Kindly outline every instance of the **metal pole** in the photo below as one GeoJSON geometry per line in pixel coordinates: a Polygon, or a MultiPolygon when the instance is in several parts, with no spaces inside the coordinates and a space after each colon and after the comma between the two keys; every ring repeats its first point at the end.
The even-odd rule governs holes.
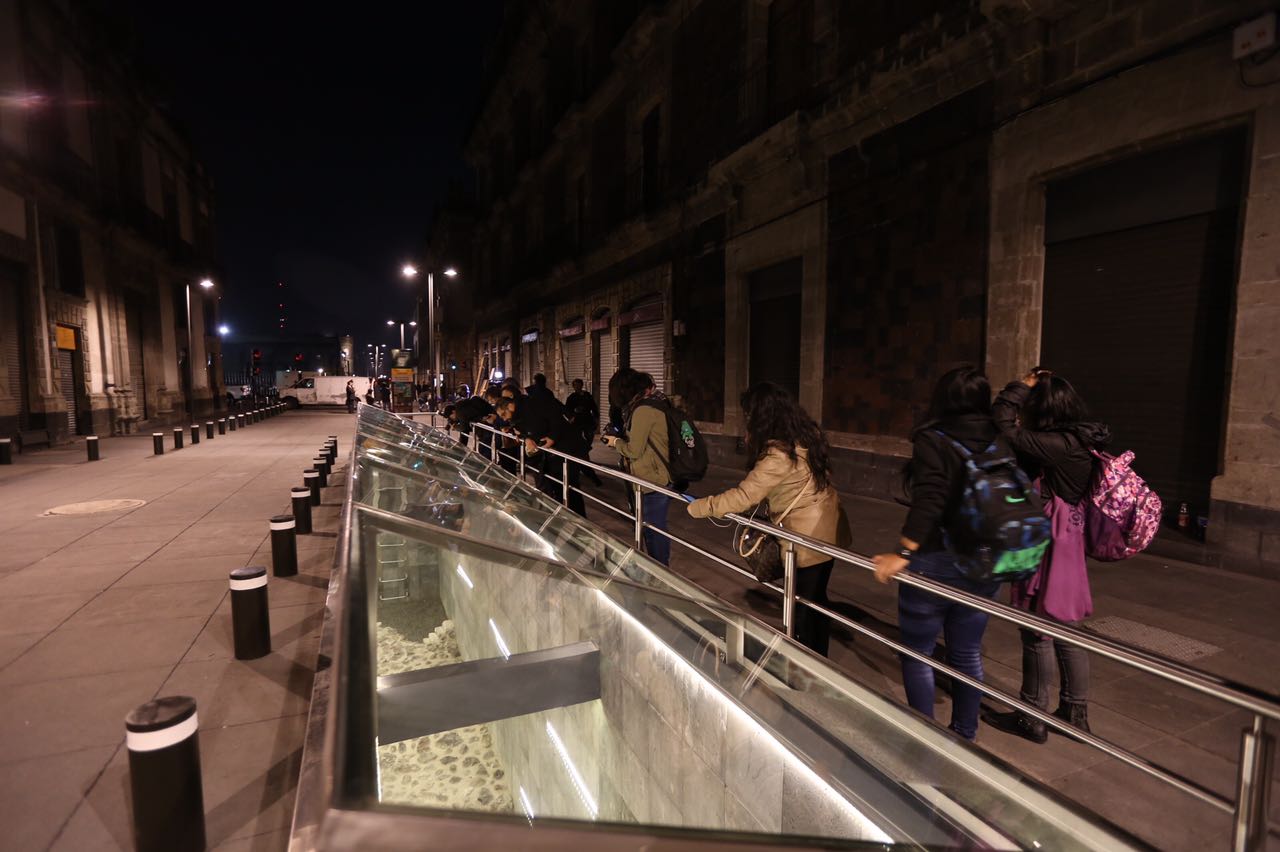
{"type": "Polygon", "coordinates": [[[190,426],[191,440],[191,444],[195,445],[200,442],[201,434],[199,424],[193,424],[190,426]]]}
{"type": "Polygon", "coordinates": [[[8,438],[0,438],[0,465],[12,465],[12,439],[8,438]]]}
{"type": "Polygon", "coordinates": [[[311,503],[311,487],[291,487],[291,494],[292,512],[296,522],[296,527],[298,534],[312,534],[311,503]]]}
{"type": "Polygon", "coordinates": [[[136,707],[125,718],[135,845],[138,852],[194,852],[206,849],[206,840],[196,704],[195,699],[184,695],[160,698],[136,707]]]}
{"type": "Polygon", "coordinates": [[[182,449],[184,445],[184,435],[182,427],[173,428],[173,441],[174,449],[177,450],[182,449]]]}
{"type": "Polygon", "coordinates": [[[152,436],[153,438],[153,451],[154,455],[163,455],[164,451],[164,436],[162,432],[154,432],[152,436]]]}
{"type": "Polygon", "coordinates": [[[525,444],[523,439],[518,439],[518,477],[523,481],[525,477],[526,459],[525,444]]]}
{"type": "Polygon", "coordinates": [[[87,460],[91,462],[99,460],[100,456],[99,440],[98,436],[89,436],[86,438],[87,460]]]}
{"type": "Polygon", "coordinates": [[[567,508],[569,505],[570,496],[569,473],[569,464],[571,463],[564,459],[560,459],[561,465],[562,493],[562,499],[563,505],[567,508]]]}
{"type": "Polygon", "coordinates": [[[432,370],[433,392],[434,394],[434,377],[438,371],[435,354],[436,350],[436,329],[434,319],[434,271],[428,271],[427,279],[428,287],[428,352],[432,370]]]}
{"type": "Polygon", "coordinates": [[[1254,715],[1252,727],[1242,732],[1232,844],[1232,852],[1261,852],[1266,846],[1268,827],[1268,806],[1275,741],[1265,730],[1266,721],[1262,716],[1254,715]]]}
{"type": "Polygon", "coordinates": [[[309,468],[304,470],[303,476],[304,480],[304,485],[311,491],[310,502],[312,506],[317,506],[321,504],[320,479],[320,472],[313,468],[309,468]]]}
{"type": "Polygon", "coordinates": [[[218,435],[225,435],[227,426],[226,418],[219,418],[217,422],[218,435]]]}
{"type": "Polygon", "coordinates": [[[796,566],[795,557],[795,546],[791,541],[780,541],[783,556],[784,572],[783,625],[785,634],[789,638],[794,638],[795,595],[796,566]]]}
{"type": "Polygon", "coordinates": [[[634,545],[637,550],[643,552],[643,534],[644,528],[643,523],[642,492],[641,485],[633,483],[634,535],[634,545]]]}
{"type": "Polygon", "coordinates": [[[279,515],[271,518],[269,523],[273,564],[273,574],[278,577],[283,576],[293,576],[297,574],[296,522],[292,515],[279,515]]]}
{"type": "Polygon", "coordinates": [[[271,652],[271,637],[269,620],[268,583],[267,569],[262,566],[239,567],[231,571],[229,579],[232,616],[234,657],[238,660],[249,660],[261,658],[271,652]]]}
{"type": "Polygon", "coordinates": [[[214,439],[214,421],[206,421],[205,426],[205,434],[207,439],[214,439]]]}

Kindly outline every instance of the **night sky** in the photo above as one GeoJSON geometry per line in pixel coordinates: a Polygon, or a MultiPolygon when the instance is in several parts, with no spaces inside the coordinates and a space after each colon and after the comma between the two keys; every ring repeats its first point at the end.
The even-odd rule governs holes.
{"type": "Polygon", "coordinates": [[[362,351],[366,342],[396,344],[385,320],[410,318],[413,288],[399,276],[402,263],[418,254],[436,202],[444,198],[450,178],[466,178],[460,145],[480,93],[484,57],[502,21],[499,0],[469,0],[465,3],[370,3],[344,7],[338,15],[320,5],[278,2],[192,5],[164,0],[129,0],[145,64],[158,73],[169,110],[188,131],[215,183],[223,319],[234,335],[277,333],[276,282],[284,282],[288,334],[354,334],[362,351]]]}

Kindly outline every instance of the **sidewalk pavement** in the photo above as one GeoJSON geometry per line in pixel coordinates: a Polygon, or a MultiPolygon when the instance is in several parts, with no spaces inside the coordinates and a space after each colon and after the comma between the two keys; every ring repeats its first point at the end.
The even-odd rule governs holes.
{"type": "MultiPolygon", "coordinates": [[[[1276,694],[1280,692],[1280,582],[1140,554],[1122,563],[1090,563],[1090,576],[1095,610],[1085,627],[1178,659],[1212,674],[1276,694]]],[[[1234,800],[1240,733],[1250,722],[1250,715],[1215,700],[1091,654],[1090,724],[1094,733],[1234,800]]],[[[1053,734],[1045,745],[1037,745],[981,724],[977,744],[1021,770],[1164,850],[1225,849],[1231,835],[1228,816],[1080,743],[1053,734]]],[[[835,609],[863,626],[897,639],[897,589],[877,583],[869,571],[843,565],[834,570],[828,593],[835,609]]],[[[781,628],[781,600],[777,594],[677,545],[673,547],[672,568],[710,592],[781,628]]],[[[883,645],[838,625],[833,633],[831,659],[861,682],[905,704],[897,656],[883,645]]],[[[895,551],[906,509],[893,502],[841,495],[853,531],[853,551],[865,554],[895,551]]],[[[987,681],[1016,696],[1021,682],[1021,646],[1017,628],[993,618],[984,637],[984,665],[987,681]]],[[[670,506],[670,531],[738,565],[730,546],[732,531],[690,518],[681,505],[670,506]]],[[[711,495],[736,484],[745,473],[714,465],[706,478],[689,489],[697,495],[711,495]]],[[[588,502],[588,517],[627,542],[632,538],[632,522],[588,502]]],[[[588,492],[626,509],[621,484],[597,488],[584,480],[588,492]]],[[[934,716],[945,726],[950,718],[949,700],[940,689],[934,716]]],[[[617,454],[598,446],[591,457],[600,464],[616,464],[617,454]]],[[[1280,823],[1280,795],[1272,794],[1270,814],[1273,824],[1280,823]]],[[[1279,760],[1273,776],[1280,783],[1279,760]]]]}
{"type": "Polygon", "coordinates": [[[131,850],[133,846],[123,717],[132,708],[160,695],[187,694],[197,698],[209,848],[259,850],[285,850],[342,490],[331,486],[313,512],[317,535],[298,537],[299,575],[269,580],[273,653],[256,661],[233,660],[227,574],[238,565],[271,565],[268,518],[290,510],[289,493],[329,433],[339,435],[339,467],[350,449],[352,417],[294,412],[174,452],[168,431],[164,456],[153,456],[150,434],[101,440],[102,461],[86,463],[83,443],[18,456],[14,465],[0,468],[0,826],[0,850],[131,850]],[[87,500],[145,499],[141,508],[84,515],[45,515],[53,507],[87,500]]]}

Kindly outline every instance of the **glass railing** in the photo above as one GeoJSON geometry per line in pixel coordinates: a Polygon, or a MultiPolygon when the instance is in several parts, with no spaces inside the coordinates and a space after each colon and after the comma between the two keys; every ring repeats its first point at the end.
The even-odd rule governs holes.
{"type": "Polygon", "coordinates": [[[989,756],[852,680],[766,625],[715,598],[583,520],[489,460],[428,428],[362,405],[350,471],[337,603],[336,688],[331,700],[332,824],[345,827],[320,833],[327,848],[378,848],[379,831],[403,831],[416,820],[464,841],[476,831],[476,849],[523,846],[530,830],[564,832],[566,843],[604,849],[604,836],[573,838],[584,832],[607,832],[608,848],[638,848],[673,831],[688,844],[763,841],[775,846],[861,848],[1126,849],[1134,841],[989,756]]]}

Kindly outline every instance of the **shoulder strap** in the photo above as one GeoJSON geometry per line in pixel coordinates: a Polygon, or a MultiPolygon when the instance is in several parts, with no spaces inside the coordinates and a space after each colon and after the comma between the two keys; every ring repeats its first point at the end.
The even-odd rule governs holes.
{"type": "Polygon", "coordinates": [[[801,488],[786,510],[779,516],[775,522],[780,525],[785,518],[798,503],[800,499],[808,489],[813,480],[812,471],[810,469],[809,474],[801,488]]]}

